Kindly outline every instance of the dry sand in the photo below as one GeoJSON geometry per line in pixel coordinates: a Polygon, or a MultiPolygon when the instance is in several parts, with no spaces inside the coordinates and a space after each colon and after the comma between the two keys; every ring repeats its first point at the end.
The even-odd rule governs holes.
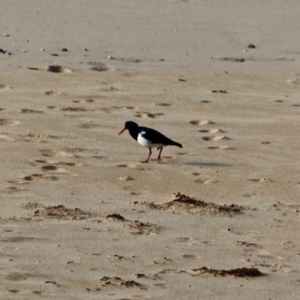
{"type": "Polygon", "coordinates": [[[185,0],[118,1],[80,0],[50,1],[8,1],[1,1],[0,47],[13,55],[0,53],[0,106],[1,188],[0,299],[287,299],[299,299],[300,266],[299,221],[300,208],[299,147],[300,74],[299,67],[299,1],[225,1],[185,0]],[[148,150],[139,146],[127,133],[117,135],[127,119],[156,129],[184,145],[182,149],[172,147],[164,148],[162,164],[156,163],[157,150],[148,164],[138,162],[146,158],[148,150]],[[48,71],[51,65],[59,65],[58,74],[48,71]],[[256,48],[247,48],[252,43],[256,48]]]}

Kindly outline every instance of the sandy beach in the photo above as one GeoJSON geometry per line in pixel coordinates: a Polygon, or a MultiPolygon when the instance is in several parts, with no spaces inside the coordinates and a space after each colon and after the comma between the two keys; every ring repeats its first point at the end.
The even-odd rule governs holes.
{"type": "Polygon", "coordinates": [[[181,0],[123,1],[70,0],[50,2],[45,0],[11,1],[5,0],[1,2],[0,35],[0,144],[1,149],[0,212],[0,299],[106,299],[110,300],[149,299],[299,299],[300,265],[300,165],[298,161],[299,145],[300,81],[298,32],[300,10],[298,1],[273,0],[272,4],[259,1],[181,0]],[[117,136],[127,120],[158,130],[181,144],[183,148],[167,147],[163,150],[161,164],[156,161],[158,152],[155,148],[148,164],[142,163],[149,151],[131,138],[127,131],[117,136]]]}

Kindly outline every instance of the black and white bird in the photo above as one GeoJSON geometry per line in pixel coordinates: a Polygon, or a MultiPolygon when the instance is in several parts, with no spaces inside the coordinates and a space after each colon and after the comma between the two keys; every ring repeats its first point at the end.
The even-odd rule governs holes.
{"type": "Polygon", "coordinates": [[[123,133],[126,130],[128,130],[130,135],[134,139],[141,145],[148,148],[149,150],[149,154],[146,160],[141,162],[144,163],[148,163],[150,157],[152,153],[152,152],[151,148],[156,147],[159,151],[158,158],[157,156],[157,161],[160,162],[161,160],[161,155],[163,148],[163,147],[172,145],[175,146],[182,148],[182,145],[170,139],[154,129],[145,127],[141,127],[136,123],[132,121],[126,121],[125,124],[124,128],[119,132],[119,135],[123,133]]]}

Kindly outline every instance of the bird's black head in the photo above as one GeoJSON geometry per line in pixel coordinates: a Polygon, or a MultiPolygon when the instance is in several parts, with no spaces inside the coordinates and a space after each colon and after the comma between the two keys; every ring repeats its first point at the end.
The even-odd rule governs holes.
{"type": "Polygon", "coordinates": [[[128,132],[133,132],[137,130],[139,126],[138,125],[138,124],[132,121],[128,121],[124,123],[126,124],[125,125],[124,127],[119,133],[119,135],[123,133],[126,129],[130,131],[128,132]]]}

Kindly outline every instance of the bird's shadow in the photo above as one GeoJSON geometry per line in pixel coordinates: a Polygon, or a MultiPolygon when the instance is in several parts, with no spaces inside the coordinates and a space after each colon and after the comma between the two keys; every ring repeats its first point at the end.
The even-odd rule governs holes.
{"type": "Polygon", "coordinates": [[[183,165],[197,166],[202,167],[232,167],[232,165],[230,164],[215,162],[186,162],[188,163],[183,163],[183,165]]]}

